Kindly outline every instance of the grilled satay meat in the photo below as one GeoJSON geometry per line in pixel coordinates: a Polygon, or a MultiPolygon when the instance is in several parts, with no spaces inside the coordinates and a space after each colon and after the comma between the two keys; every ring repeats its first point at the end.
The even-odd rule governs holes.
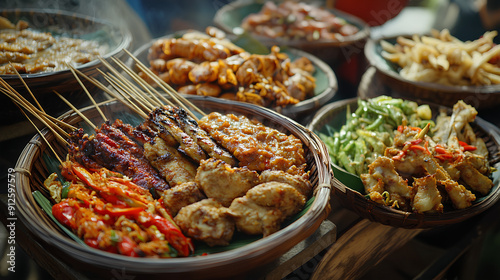
{"type": "Polygon", "coordinates": [[[232,114],[225,115],[215,112],[213,112],[200,119],[199,126],[206,131],[219,143],[227,150],[232,153],[239,162],[240,167],[247,167],[252,170],[260,171],[269,170],[281,170],[293,174],[303,175],[306,165],[303,146],[301,140],[292,135],[287,135],[274,129],[268,127],[256,121],[252,121],[244,116],[236,116],[232,114]]]}
{"type": "Polygon", "coordinates": [[[144,156],[142,148],[129,139],[119,130],[112,129],[108,124],[104,124],[103,129],[98,129],[94,135],[89,136],[81,129],[72,132],[68,140],[69,144],[69,156],[76,161],[88,168],[97,169],[104,167],[111,170],[125,175],[132,179],[133,182],[140,186],[153,192],[161,192],[169,188],[168,183],[163,179],[159,175],[144,156]],[[117,139],[126,147],[121,147],[117,141],[111,138],[117,139]],[[111,137],[108,136],[103,132],[110,133],[111,137]]]}
{"type": "Polygon", "coordinates": [[[187,182],[175,186],[167,190],[163,194],[163,204],[164,206],[172,217],[175,217],[182,208],[186,206],[202,200],[207,198],[201,191],[198,186],[195,182],[187,182]]]}
{"type": "Polygon", "coordinates": [[[241,168],[233,168],[223,161],[210,158],[201,162],[196,175],[195,180],[208,198],[212,198],[221,203],[223,206],[228,207],[235,198],[245,195],[248,190],[259,183],[259,174],[245,167],[241,168]]]}
{"type": "Polygon", "coordinates": [[[220,203],[213,199],[208,198],[189,205],[182,208],[174,219],[176,223],[186,235],[196,240],[204,242],[210,246],[224,246],[228,245],[233,236],[235,227],[233,219],[228,208],[222,206],[220,203]]]}
{"type": "Polygon", "coordinates": [[[178,125],[175,119],[166,112],[164,108],[157,108],[150,113],[147,121],[152,127],[157,129],[159,134],[165,136],[161,138],[172,136],[179,144],[179,150],[180,150],[191,158],[196,162],[200,162],[202,160],[207,158],[206,154],[200,146],[196,143],[194,139],[184,132],[178,125]]]}
{"type": "Polygon", "coordinates": [[[216,143],[207,133],[207,132],[200,128],[195,120],[190,117],[184,109],[170,106],[165,106],[164,108],[171,118],[175,118],[176,121],[180,128],[194,140],[210,157],[221,160],[232,166],[237,166],[237,161],[232,154],[216,143]]]}
{"type": "Polygon", "coordinates": [[[170,186],[175,186],[184,183],[194,181],[196,174],[197,165],[196,165],[174,147],[167,145],[165,141],[158,136],[151,141],[144,144],[144,155],[151,164],[154,167],[158,170],[164,179],[168,182],[170,186]]]}

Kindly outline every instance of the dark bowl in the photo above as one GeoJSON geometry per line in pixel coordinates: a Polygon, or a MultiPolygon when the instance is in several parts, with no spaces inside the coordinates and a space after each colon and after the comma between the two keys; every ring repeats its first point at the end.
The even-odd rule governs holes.
{"type": "MultiPolygon", "coordinates": [[[[292,48],[284,48],[281,51],[287,54],[292,60],[303,56],[308,58],[313,64],[315,68],[315,71],[313,75],[316,80],[316,87],[314,91],[314,96],[296,104],[284,107],[272,108],[274,110],[295,120],[300,120],[301,118],[319,108],[333,98],[338,89],[338,83],[337,78],[333,70],[324,62],[315,56],[300,50],[292,48]]],[[[149,62],[147,58],[150,51],[150,48],[156,40],[163,38],[179,37],[187,31],[180,31],[180,32],[159,38],[154,39],[150,42],[138,48],[133,54],[137,59],[145,65],[149,67],[149,62]]],[[[132,70],[138,71],[133,60],[129,60],[128,64],[132,70]]],[[[241,45],[239,46],[245,49],[247,42],[245,42],[245,45],[241,45]]]]}
{"type": "MultiPolygon", "coordinates": [[[[413,99],[417,99],[450,107],[452,107],[457,101],[462,100],[478,109],[489,109],[500,105],[500,85],[482,86],[454,86],[428,82],[424,82],[412,81],[402,77],[399,73],[399,66],[395,63],[386,60],[381,54],[383,50],[380,41],[384,40],[394,44],[398,36],[368,40],[365,49],[365,55],[369,63],[377,69],[376,78],[381,80],[381,82],[395,92],[397,96],[413,99]]],[[[409,38],[412,36],[402,35],[409,38]]]]}
{"type": "MultiPolygon", "coordinates": [[[[457,210],[450,210],[443,213],[426,213],[422,214],[403,211],[378,204],[366,197],[363,184],[359,176],[350,173],[338,165],[332,164],[334,174],[333,187],[333,195],[337,196],[343,206],[355,212],[364,218],[387,225],[405,228],[432,228],[457,223],[468,219],[486,210],[497,202],[500,197],[500,165],[499,161],[500,143],[500,129],[477,116],[475,121],[471,124],[477,135],[483,138],[488,148],[490,161],[496,169],[492,175],[494,185],[488,195],[478,197],[469,208],[457,210]]],[[[348,105],[353,112],[357,107],[357,98],[352,98],[331,103],[325,106],[318,111],[311,122],[306,127],[313,131],[327,134],[331,133],[325,129],[327,125],[338,131],[346,121],[346,112],[348,105]]],[[[441,109],[451,110],[450,108],[434,104],[429,104],[435,115],[441,109]]]]}
{"type": "MultiPolygon", "coordinates": [[[[362,54],[364,46],[370,34],[370,28],[364,21],[352,15],[336,10],[328,10],[333,14],[344,19],[355,26],[360,30],[352,36],[346,36],[343,41],[333,40],[321,40],[309,41],[302,39],[286,40],[282,38],[271,38],[263,36],[250,35],[267,46],[277,45],[280,46],[287,46],[302,50],[316,56],[331,66],[336,67],[350,60],[352,56],[362,54]]],[[[263,1],[254,2],[250,1],[237,1],[226,5],[219,9],[214,17],[214,21],[217,26],[229,34],[238,35],[243,33],[241,26],[243,19],[250,14],[257,13],[261,10],[264,3],[263,1]]]]}
{"type": "MultiPolygon", "coordinates": [[[[132,38],[129,31],[105,21],[90,17],[62,11],[52,10],[11,9],[7,10],[0,10],[0,15],[15,23],[20,20],[27,21],[33,30],[52,33],[53,36],[63,35],[63,36],[81,39],[94,40],[100,44],[107,47],[107,52],[103,57],[119,56],[122,50],[130,46],[132,38]]],[[[64,112],[69,108],[52,92],[55,90],[64,96],[76,106],[82,105],[89,100],[71,71],[67,70],[29,74],[21,74],[21,76],[46,111],[58,115],[64,112]]],[[[3,104],[0,116],[5,124],[23,120],[24,116],[20,113],[16,106],[3,95],[0,95],[0,100],[3,104]]],[[[17,75],[0,75],[9,85],[32,101],[24,85],[17,75]]],[[[75,68],[91,77],[96,77],[99,73],[96,69],[102,66],[101,61],[97,59],[75,68]]],[[[90,89],[91,84],[84,81],[90,89]]]]}

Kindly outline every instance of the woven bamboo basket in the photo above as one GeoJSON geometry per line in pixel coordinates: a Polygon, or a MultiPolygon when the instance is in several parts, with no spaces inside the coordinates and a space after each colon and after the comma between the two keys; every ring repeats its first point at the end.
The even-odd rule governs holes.
{"type": "MultiPolygon", "coordinates": [[[[211,279],[232,278],[271,262],[313,233],[330,212],[330,198],[332,171],[327,149],[317,136],[295,122],[268,109],[248,104],[234,104],[229,101],[199,97],[189,98],[198,107],[206,112],[217,111],[223,113],[232,113],[257,119],[266,125],[297,137],[303,141],[311,182],[314,187],[313,203],[301,217],[284,225],[281,230],[265,238],[261,238],[237,248],[226,251],[195,257],[164,259],[134,258],[109,253],[78,244],[63,233],[36,202],[32,192],[38,190],[44,192],[42,183],[49,174],[50,167],[45,164],[43,157],[52,156],[48,148],[39,135],[34,136],[20,156],[16,166],[16,189],[18,213],[21,221],[45,248],[65,263],[89,278],[109,279],[116,276],[112,273],[117,271],[135,279],[211,279]]],[[[110,102],[100,107],[108,118],[120,118],[126,123],[126,117],[131,115],[125,105],[118,102],[110,102]]],[[[42,130],[45,136],[55,148],[60,157],[65,157],[67,149],[57,144],[52,133],[42,130]]],[[[87,107],[81,111],[96,124],[103,123],[95,107],[87,107]]],[[[62,116],[70,124],[80,124],[83,120],[77,115],[68,113],[62,116]]]]}
{"type": "MultiPolygon", "coordinates": [[[[6,9],[0,11],[0,16],[4,17],[15,24],[20,20],[27,21],[30,25],[30,29],[42,32],[50,32],[54,37],[61,36],[97,41],[102,46],[107,46],[107,51],[102,57],[120,56],[123,49],[129,47],[132,37],[129,31],[121,27],[113,25],[109,22],[87,16],[57,10],[43,9],[6,9]]],[[[31,89],[36,89],[35,96],[47,112],[54,115],[59,115],[65,112],[67,107],[52,91],[57,91],[77,106],[83,107],[91,103],[70,70],[65,70],[27,74],[20,74],[24,81],[31,89]]],[[[26,120],[18,109],[4,94],[0,95],[1,109],[0,116],[4,124],[26,120]]],[[[29,100],[32,100],[22,81],[14,74],[2,74],[0,77],[29,100]]],[[[75,67],[88,76],[96,77],[101,74],[96,70],[103,65],[98,59],[75,67]]],[[[90,89],[93,85],[84,80],[82,82],[90,89]]]]}
{"type": "MultiPolygon", "coordinates": [[[[309,59],[315,68],[313,75],[316,80],[316,87],[314,91],[314,96],[311,97],[296,104],[283,107],[272,108],[273,110],[294,120],[299,120],[307,114],[309,114],[328,102],[334,97],[338,90],[338,80],[332,68],[320,59],[313,55],[295,48],[283,48],[282,52],[286,53],[292,60],[301,57],[305,57],[309,59]]],[[[154,39],[133,52],[134,56],[145,65],[149,65],[149,62],[147,58],[151,47],[156,40],[163,38],[181,37],[180,36],[189,31],[179,31],[177,33],[154,39]]],[[[243,49],[247,49],[252,46],[250,45],[253,42],[239,44],[243,49]]],[[[129,60],[128,63],[129,67],[138,71],[133,60],[129,60]]]]}
{"type": "MultiPolygon", "coordinates": [[[[381,56],[382,48],[380,44],[380,40],[385,40],[391,43],[395,43],[397,37],[388,37],[375,40],[369,39],[365,48],[365,55],[370,64],[374,66],[377,70],[376,76],[383,84],[396,92],[401,97],[413,99],[420,99],[432,103],[443,105],[451,108],[457,101],[462,100],[478,109],[487,109],[497,107],[500,103],[500,85],[482,86],[452,86],[435,83],[411,81],[404,78],[399,74],[398,65],[387,61],[381,56]]],[[[412,36],[404,36],[409,38],[412,36]]]]}
{"type": "MultiPolygon", "coordinates": [[[[500,171],[498,170],[500,158],[500,129],[478,117],[476,119],[472,125],[477,135],[484,139],[489,151],[489,160],[491,165],[498,169],[492,174],[494,186],[488,195],[482,197],[478,197],[471,207],[460,210],[450,210],[440,214],[429,213],[421,214],[410,212],[402,211],[378,204],[366,198],[362,183],[359,177],[348,172],[344,169],[336,165],[333,165],[334,178],[333,183],[334,188],[332,194],[338,197],[341,204],[345,207],[355,212],[364,218],[387,225],[405,228],[430,228],[447,225],[460,222],[468,219],[486,210],[499,200],[500,196],[500,171]]],[[[307,127],[313,131],[320,131],[327,132],[322,130],[327,124],[339,130],[345,122],[346,109],[348,105],[354,111],[357,107],[357,98],[353,98],[332,103],[322,108],[314,117],[307,127]]],[[[439,108],[445,108],[442,106],[429,104],[434,112],[438,112],[439,108]]]]}

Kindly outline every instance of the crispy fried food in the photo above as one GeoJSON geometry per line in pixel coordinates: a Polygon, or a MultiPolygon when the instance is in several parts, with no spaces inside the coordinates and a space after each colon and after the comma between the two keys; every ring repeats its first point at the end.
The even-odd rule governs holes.
{"type": "Polygon", "coordinates": [[[412,206],[413,211],[418,213],[422,213],[430,211],[442,212],[443,210],[442,197],[437,187],[436,180],[434,175],[429,175],[419,178],[415,178],[412,188],[413,195],[412,206]]]}
{"type": "Polygon", "coordinates": [[[259,183],[259,174],[245,167],[239,168],[234,168],[222,161],[211,158],[207,160],[203,160],[198,168],[195,180],[208,198],[212,198],[219,202],[226,207],[229,207],[234,199],[245,195],[248,190],[259,183]]]}
{"type": "Polygon", "coordinates": [[[407,209],[408,205],[407,199],[410,199],[411,194],[411,190],[406,181],[397,173],[393,159],[383,156],[378,158],[372,163],[369,166],[369,173],[365,174],[361,177],[365,186],[367,193],[373,192],[375,189],[381,195],[380,191],[382,187],[378,184],[383,183],[383,191],[387,190],[390,196],[391,206],[397,206],[403,209],[407,209]],[[375,185],[371,184],[375,183],[375,185]]]}
{"type": "Polygon", "coordinates": [[[228,245],[233,236],[235,225],[232,217],[229,213],[229,209],[222,206],[220,203],[213,199],[208,198],[189,205],[182,208],[174,219],[184,233],[188,236],[196,240],[204,242],[210,246],[224,246],[228,245]]]}
{"type": "Polygon", "coordinates": [[[444,29],[441,31],[433,30],[432,36],[421,36],[415,35],[411,38],[398,37],[395,45],[385,41],[381,41],[381,45],[383,49],[382,56],[387,60],[398,64],[401,68],[400,75],[405,78],[414,81],[433,82],[448,85],[480,85],[478,86],[500,84],[500,70],[499,66],[496,62],[500,56],[500,46],[496,45],[492,40],[498,35],[497,31],[486,31],[482,37],[476,40],[463,42],[450,35],[449,30],[444,29]]]}
{"type": "Polygon", "coordinates": [[[462,185],[455,181],[450,179],[442,181],[439,182],[444,186],[447,193],[453,204],[456,209],[464,209],[470,207],[472,203],[477,197],[473,194],[462,185]]]}

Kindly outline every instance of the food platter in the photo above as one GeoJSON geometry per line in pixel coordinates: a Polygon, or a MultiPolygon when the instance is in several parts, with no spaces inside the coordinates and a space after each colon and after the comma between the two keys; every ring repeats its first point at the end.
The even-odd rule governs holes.
{"type": "MultiPolygon", "coordinates": [[[[379,204],[365,197],[365,193],[363,184],[359,176],[350,173],[337,165],[333,164],[333,170],[335,178],[333,180],[334,189],[332,194],[339,198],[339,202],[345,207],[352,210],[361,216],[376,222],[397,227],[408,228],[430,228],[457,223],[470,218],[484,211],[493,205],[500,197],[500,175],[498,169],[493,172],[492,177],[494,185],[492,189],[487,195],[480,197],[473,203],[471,207],[463,209],[446,211],[442,213],[419,213],[403,211],[379,204]]],[[[339,130],[346,120],[346,112],[348,105],[353,111],[357,106],[358,98],[344,100],[335,102],[327,105],[317,112],[315,116],[308,126],[308,128],[316,132],[321,132],[325,133],[326,126],[329,125],[339,130]]],[[[476,116],[474,124],[474,128],[478,136],[483,138],[487,144],[490,156],[490,161],[496,167],[498,167],[498,155],[500,139],[498,128],[476,116]]],[[[436,111],[444,106],[430,104],[433,111],[436,111]]]]}
{"type": "MultiPolygon", "coordinates": [[[[310,41],[303,39],[296,39],[290,40],[279,38],[271,38],[263,36],[249,35],[267,46],[275,45],[292,47],[313,54],[332,66],[337,66],[349,60],[352,55],[355,55],[363,52],[363,48],[370,34],[369,26],[362,20],[352,15],[336,10],[328,10],[334,15],[342,18],[359,29],[359,31],[353,35],[347,36],[339,40],[332,40],[326,39],[310,41]]],[[[240,35],[245,34],[241,28],[241,24],[244,18],[250,14],[259,12],[262,9],[264,2],[241,1],[237,1],[226,5],[219,9],[214,17],[214,21],[216,25],[229,34],[240,35]]]]}
{"type": "MultiPolygon", "coordinates": [[[[120,55],[122,50],[130,46],[132,38],[128,30],[105,21],[90,17],[62,11],[46,9],[42,10],[20,9],[0,10],[0,16],[4,17],[13,23],[23,20],[29,23],[30,29],[42,32],[49,32],[54,36],[64,36],[78,39],[93,40],[106,47],[107,51],[102,57],[107,58],[120,55]]],[[[20,75],[29,87],[36,90],[36,96],[39,102],[50,112],[59,114],[65,111],[67,107],[58,105],[61,102],[52,102],[59,99],[53,95],[53,90],[63,94],[76,105],[87,99],[81,90],[74,91],[81,88],[69,69],[52,72],[44,72],[20,75]]],[[[29,97],[29,95],[21,81],[16,74],[2,74],[0,77],[15,89],[29,97]]],[[[22,116],[11,102],[3,102],[10,107],[2,111],[1,117],[8,123],[21,120],[22,116]]],[[[96,69],[103,64],[97,59],[75,67],[90,77],[99,74],[96,69]]],[[[3,94],[0,100],[5,100],[3,94]]],[[[92,85],[86,83],[88,87],[92,85]]]]}
{"type": "MultiPolygon", "coordinates": [[[[306,52],[293,48],[283,48],[282,52],[288,55],[293,60],[300,57],[306,57],[311,61],[315,69],[313,75],[316,85],[314,91],[314,96],[306,99],[296,104],[283,107],[277,107],[272,109],[295,120],[298,120],[306,114],[311,112],[325,104],[334,97],[338,89],[338,83],[336,75],[330,67],[320,59],[306,52]]],[[[190,31],[180,31],[180,32],[163,37],[154,39],[150,42],[138,48],[133,54],[137,59],[145,65],[149,65],[148,56],[151,47],[157,40],[165,38],[177,38],[190,31]]],[[[129,60],[128,64],[131,69],[137,70],[134,60],[129,60]]],[[[248,41],[239,46],[244,49],[249,46],[250,46],[248,41]]]]}
{"type": "MultiPolygon", "coordinates": [[[[412,99],[418,99],[450,107],[454,105],[458,100],[462,100],[478,109],[488,109],[497,106],[500,102],[500,85],[470,86],[455,86],[428,82],[412,81],[402,77],[399,73],[399,65],[388,61],[382,56],[383,49],[380,41],[386,41],[392,44],[396,44],[398,36],[394,36],[368,40],[364,52],[369,63],[377,69],[376,76],[382,83],[396,92],[399,96],[412,99]]],[[[399,35],[406,38],[412,38],[412,35],[399,35]]]]}
{"type": "MultiPolygon", "coordinates": [[[[37,134],[23,150],[16,166],[16,193],[19,218],[40,243],[44,244],[44,248],[71,266],[90,277],[108,278],[113,277],[113,271],[125,271],[127,275],[140,278],[157,279],[168,277],[174,279],[186,278],[197,279],[233,277],[274,260],[314,232],[329,213],[331,171],[324,144],[313,134],[297,123],[270,110],[250,104],[236,104],[228,101],[195,96],[189,100],[205,112],[214,111],[247,115],[260,120],[264,125],[292,134],[301,139],[305,146],[306,158],[310,171],[310,180],[314,187],[314,197],[309,208],[276,233],[257,240],[242,241],[241,247],[237,247],[230,250],[196,257],[168,259],[134,258],[126,257],[97,250],[79,244],[63,233],[60,229],[40,207],[33,195],[33,191],[39,188],[51,170],[44,158],[51,155],[46,144],[37,134]]],[[[108,102],[100,107],[108,118],[120,118],[126,121],[137,120],[121,102],[108,102]]],[[[89,107],[81,111],[95,123],[103,122],[95,107],[89,107]]],[[[61,155],[65,155],[65,147],[55,143],[54,135],[45,130],[44,135],[61,155]]],[[[77,124],[82,122],[82,118],[72,112],[62,116],[68,123],[77,124]]]]}

